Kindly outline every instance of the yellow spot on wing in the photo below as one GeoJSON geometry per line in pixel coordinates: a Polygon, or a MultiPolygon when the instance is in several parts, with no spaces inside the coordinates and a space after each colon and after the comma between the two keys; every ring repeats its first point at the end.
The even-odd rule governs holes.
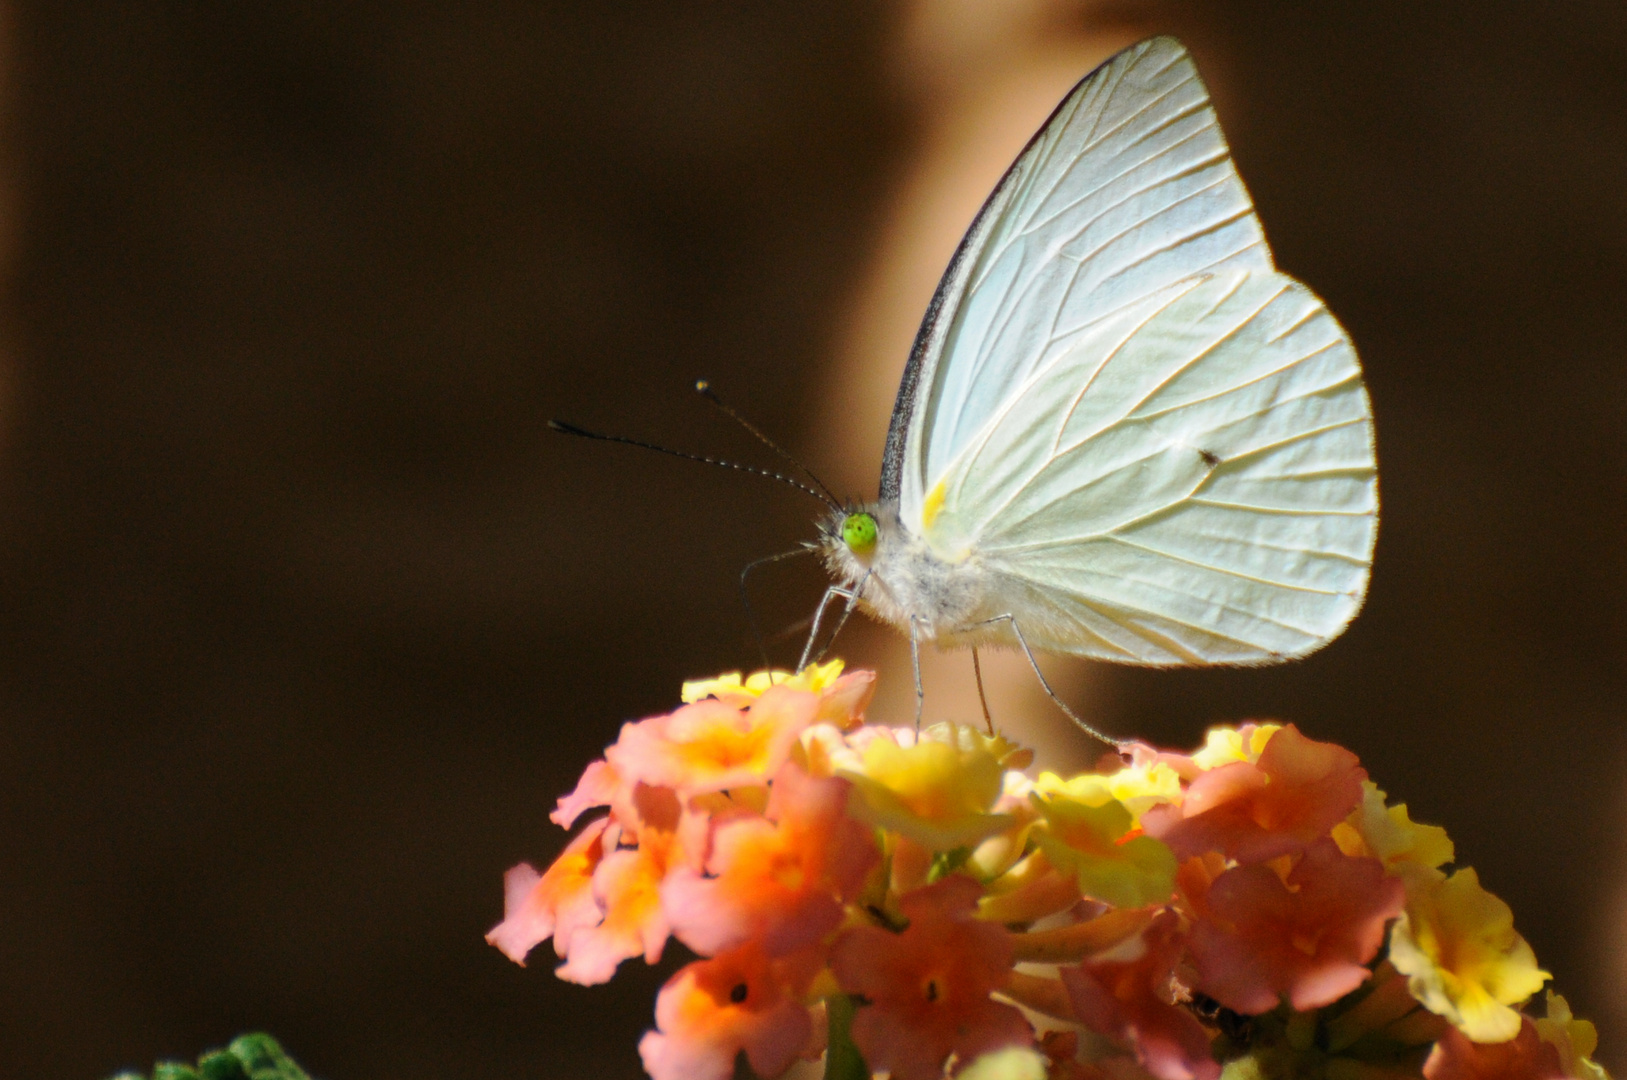
{"type": "Polygon", "coordinates": [[[941,480],[934,487],[924,500],[922,512],[922,523],[923,529],[930,529],[942,509],[945,497],[945,483],[941,480]]]}

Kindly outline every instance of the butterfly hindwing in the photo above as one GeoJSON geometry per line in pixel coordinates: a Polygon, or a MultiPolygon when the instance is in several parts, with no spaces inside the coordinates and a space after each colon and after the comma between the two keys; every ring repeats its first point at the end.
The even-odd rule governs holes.
{"type": "Polygon", "coordinates": [[[1038,634],[1046,648],[1142,663],[1251,663],[1304,654],[1338,633],[1361,605],[1376,528],[1377,486],[1369,406],[1353,347],[1317,297],[1287,275],[1226,271],[1180,284],[1106,320],[1030,378],[952,464],[935,488],[936,514],[922,528],[936,549],[953,558],[972,552],[1001,577],[1024,583],[1052,613],[1088,611],[1127,632],[1115,646],[1038,634]]]}

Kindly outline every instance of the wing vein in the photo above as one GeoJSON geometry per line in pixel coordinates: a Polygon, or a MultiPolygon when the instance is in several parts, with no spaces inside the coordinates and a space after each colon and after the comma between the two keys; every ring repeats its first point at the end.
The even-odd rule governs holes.
{"type": "Polygon", "coordinates": [[[1240,570],[1214,565],[1135,542],[1115,532],[1105,535],[1105,540],[1135,549],[1158,557],[1242,580],[1289,590],[1322,595],[1341,595],[1339,590],[1320,589],[1283,582],[1246,573],[1240,570]]]}

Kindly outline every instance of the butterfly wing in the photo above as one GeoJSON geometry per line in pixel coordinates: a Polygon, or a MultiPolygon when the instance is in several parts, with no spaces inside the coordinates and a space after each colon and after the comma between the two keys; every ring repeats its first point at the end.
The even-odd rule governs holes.
{"type": "Polygon", "coordinates": [[[930,493],[922,531],[934,548],[951,560],[976,554],[1036,647],[1144,664],[1256,663],[1305,654],[1339,633],[1362,603],[1376,530],[1377,488],[1369,405],[1354,350],[1337,322],[1313,294],[1285,274],[1227,270],[1187,280],[1101,319],[1009,396],[971,445],[961,451],[930,493]]]}
{"type": "Polygon", "coordinates": [[[931,301],[905,371],[888,436],[880,496],[917,509],[929,485],[1010,393],[1092,321],[1183,279],[1217,268],[1273,269],[1267,245],[1193,63],[1178,40],[1162,36],[1131,47],[1100,66],[1074,88],[1011,166],[969,229],[931,301]]]}
{"type": "Polygon", "coordinates": [[[1043,648],[1141,664],[1266,662],[1309,652],[1339,632],[1362,602],[1376,529],[1376,477],[1369,406],[1350,341],[1316,296],[1277,271],[1195,70],[1180,43],[1161,37],[1122,52],[1077,86],[1008,173],[967,236],[930,309],[901,391],[882,484],[899,502],[901,521],[947,560],[980,559],[997,591],[997,606],[1017,617],[1030,643],[1043,648]]]}

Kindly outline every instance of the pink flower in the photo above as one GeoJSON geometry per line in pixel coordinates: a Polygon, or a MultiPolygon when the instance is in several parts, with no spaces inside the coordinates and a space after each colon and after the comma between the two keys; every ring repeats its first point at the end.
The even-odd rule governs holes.
{"type": "Polygon", "coordinates": [[[1558,1050],[1552,1045],[1543,1041],[1530,1018],[1523,1018],[1519,1031],[1513,1040],[1487,1044],[1472,1042],[1454,1027],[1449,1027],[1437,1042],[1423,1066],[1425,1080],[1558,1080],[1565,1076],[1558,1050]]]}
{"type": "Polygon", "coordinates": [[[1146,1071],[1161,1080],[1217,1080],[1221,1071],[1210,1052],[1210,1037],[1196,1017],[1171,1001],[1171,979],[1185,947],[1177,915],[1167,910],[1160,913],[1141,935],[1082,965],[1060,971],[1076,1016],[1088,1027],[1128,1045],[1146,1071]]]}
{"type": "Polygon", "coordinates": [[[983,1053],[1003,1047],[1032,1045],[1032,1031],[1018,1010],[989,998],[1004,983],[1013,959],[1009,937],[1002,927],[977,920],[973,913],[982,888],[970,878],[953,875],[901,897],[899,907],[909,924],[901,934],[870,925],[848,930],[835,942],[830,965],[842,989],[863,998],[851,1026],[852,1037],[872,1070],[890,1072],[894,1080],[937,1080],[952,1053],[962,1065],[983,1053]]]}
{"type": "Polygon", "coordinates": [[[1339,746],[1307,739],[1291,724],[1272,734],[1257,762],[1233,761],[1204,773],[1191,783],[1180,806],[1167,805],[1151,807],[1141,821],[1146,832],[1168,844],[1182,859],[1215,850],[1241,863],[1257,863],[1297,852],[1327,834],[1361,802],[1366,774],[1353,753],[1339,746]]]}
{"type": "Polygon", "coordinates": [[[1329,1004],[1362,983],[1370,973],[1365,966],[1382,944],[1387,921],[1401,912],[1405,899],[1403,882],[1387,875],[1378,860],[1345,856],[1330,838],[1312,843],[1284,881],[1270,865],[1241,866],[1221,872],[1206,889],[1195,887],[1199,875],[1183,873],[1182,880],[1199,915],[1189,946],[1198,971],[1197,988],[1239,1013],[1256,1014],[1271,1010],[1285,994],[1295,1009],[1305,1011],[1329,1004]]]}
{"type": "Polygon", "coordinates": [[[1048,1060],[1047,1080],[1109,1080],[1109,1074],[1096,1064],[1087,1065],[1077,1060],[1079,1052],[1079,1033],[1073,1030],[1045,1032],[1039,1039],[1039,1049],[1048,1060]]]}
{"type": "Polygon", "coordinates": [[[657,1031],[646,1033],[638,1047],[645,1069],[654,1080],[728,1080],[735,1075],[736,1057],[743,1051],[756,1075],[767,1077],[780,1075],[814,1040],[810,1011],[801,999],[818,965],[817,958],[795,957],[771,960],[754,943],[714,958],[691,963],[676,973],[665,985],[656,1000],[657,1031]]]}
{"type": "Polygon", "coordinates": [[[778,684],[755,698],[703,699],[671,713],[624,726],[617,743],[607,750],[606,759],[619,775],[688,793],[721,791],[737,787],[765,784],[789,755],[802,731],[817,719],[821,698],[810,692],[778,684]]]}
{"type": "Polygon", "coordinates": [[[542,941],[554,935],[559,956],[566,955],[568,941],[577,930],[597,924],[603,915],[592,889],[593,876],[604,857],[603,835],[609,822],[607,818],[593,823],[569,844],[544,874],[540,874],[530,865],[522,862],[505,873],[505,918],[485,936],[487,941],[523,967],[528,952],[542,941]]]}
{"type": "Polygon", "coordinates": [[[862,670],[843,675],[828,689],[821,694],[816,722],[830,724],[844,730],[850,730],[863,722],[865,712],[874,693],[876,677],[875,672],[862,670]]]}
{"type": "Polygon", "coordinates": [[[630,787],[613,767],[602,759],[588,764],[575,789],[570,794],[560,797],[550,819],[564,829],[570,829],[581,814],[592,808],[611,805],[625,797],[630,787]]]}
{"type": "Polygon", "coordinates": [[[879,856],[870,830],[845,815],[851,785],[838,778],[812,778],[794,763],[786,763],[776,775],[764,817],[735,817],[716,826],[708,868],[713,876],[703,877],[688,866],[672,871],[661,896],[675,935],[697,952],[708,956],[757,939],[770,955],[782,955],[812,943],[837,928],[843,917],[843,901],[852,897],[879,856]]]}
{"type": "Polygon", "coordinates": [[[641,954],[650,965],[659,961],[670,930],[661,902],[660,885],[667,875],[673,853],[673,834],[650,830],[643,834],[636,849],[621,849],[606,855],[593,875],[593,890],[605,917],[595,925],[581,927],[564,939],[566,962],[555,971],[559,978],[587,986],[609,981],[621,961],[641,954]]]}

